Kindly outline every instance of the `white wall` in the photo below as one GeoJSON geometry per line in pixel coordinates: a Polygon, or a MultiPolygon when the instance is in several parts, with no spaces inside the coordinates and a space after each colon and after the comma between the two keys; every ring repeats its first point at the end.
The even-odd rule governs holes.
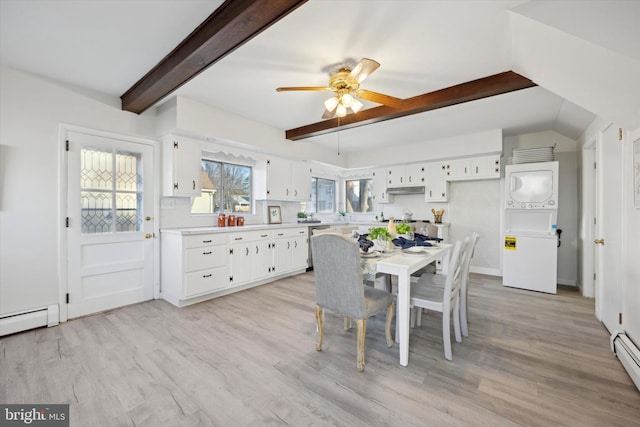
{"type": "Polygon", "coordinates": [[[62,220],[59,216],[59,166],[62,155],[58,127],[63,123],[135,136],[152,136],[154,132],[154,113],[138,116],[118,109],[118,98],[103,102],[105,95],[75,92],[65,87],[13,69],[2,67],[0,71],[0,237],[0,313],[4,314],[58,303],[59,277],[59,258],[66,259],[65,254],[59,254],[58,241],[62,220]]]}
{"type": "Polygon", "coordinates": [[[622,298],[623,328],[639,348],[640,346],[640,228],[640,201],[634,206],[634,191],[640,192],[640,165],[636,165],[635,172],[633,161],[633,146],[636,145],[636,152],[640,158],[640,127],[634,131],[627,132],[624,143],[623,176],[623,228],[625,237],[623,243],[623,281],[622,298]],[[636,187],[634,189],[634,179],[636,187]]]}
{"type": "Polygon", "coordinates": [[[349,153],[347,167],[354,168],[378,167],[382,163],[388,165],[398,165],[410,163],[462,157],[479,156],[487,154],[502,153],[502,129],[492,129],[485,131],[428,141],[422,141],[417,143],[404,145],[400,150],[391,143],[385,148],[355,153],[349,153]]]}

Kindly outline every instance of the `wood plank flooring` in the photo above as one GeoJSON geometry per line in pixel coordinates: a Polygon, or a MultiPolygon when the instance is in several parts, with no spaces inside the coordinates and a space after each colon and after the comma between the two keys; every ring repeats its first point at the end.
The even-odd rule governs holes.
{"type": "Polygon", "coordinates": [[[408,368],[399,366],[397,345],[389,349],[385,343],[383,314],[369,320],[367,327],[365,373],[357,372],[355,328],[344,332],[340,317],[326,314],[323,352],[315,352],[314,279],[311,272],[178,310],[160,299],[66,322],[57,327],[28,331],[0,339],[0,403],[70,403],[71,426],[365,426],[446,426],[451,425],[496,426],[524,425],[529,426],[640,426],[640,395],[609,348],[608,333],[595,318],[593,300],[581,297],[573,288],[561,287],[557,296],[502,287],[498,278],[471,275],[469,338],[453,345],[453,362],[445,361],[441,336],[441,319],[436,312],[423,315],[423,327],[412,329],[408,368]]]}

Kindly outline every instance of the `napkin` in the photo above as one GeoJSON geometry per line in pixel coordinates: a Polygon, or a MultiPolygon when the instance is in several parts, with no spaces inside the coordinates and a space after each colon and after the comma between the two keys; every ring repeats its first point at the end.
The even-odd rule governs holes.
{"type": "Polygon", "coordinates": [[[416,240],[409,240],[403,237],[397,237],[392,240],[393,244],[400,247],[404,249],[415,246],[425,246],[429,247],[433,245],[427,241],[421,241],[416,238],[416,240]]]}
{"type": "Polygon", "coordinates": [[[366,253],[369,249],[370,248],[374,246],[374,243],[366,238],[366,237],[361,236],[358,240],[359,245],[361,250],[366,253]]]}
{"type": "Polygon", "coordinates": [[[439,242],[443,240],[442,238],[435,237],[431,237],[427,236],[417,233],[415,233],[414,236],[415,241],[417,242],[434,241],[439,242]]]}

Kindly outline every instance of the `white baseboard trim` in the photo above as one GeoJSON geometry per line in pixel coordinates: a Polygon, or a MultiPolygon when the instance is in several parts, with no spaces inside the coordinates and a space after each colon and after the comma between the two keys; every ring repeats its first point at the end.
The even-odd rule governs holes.
{"type": "Polygon", "coordinates": [[[574,279],[568,279],[558,278],[557,281],[558,284],[562,285],[577,286],[577,281],[574,279]]]}
{"type": "Polygon", "coordinates": [[[478,267],[470,266],[470,272],[473,273],[501,277],[502,275],[502,271],[498,269],[483,267],[478,267]]]}
{"type": "Polygon", "coordinates": [[[46,326],[50,327],[59,324],[59,307],[57,304],[44,307],[8,314],[0,318],[0,336],[7,335],[35,328],[46,326]]]}

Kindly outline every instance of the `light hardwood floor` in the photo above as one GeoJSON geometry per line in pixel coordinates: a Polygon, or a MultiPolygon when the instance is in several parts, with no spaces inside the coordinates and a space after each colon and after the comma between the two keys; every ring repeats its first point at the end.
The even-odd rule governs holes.
{"type": "Polygon", "coordinates": [[[640,394],[610,350],[607,331],[594,317],[593,300],[580,297],[577,291],[562,286],[556,296],[502,287],[498,278],[476,275],[471,276],[469,304],[469,338],[453,344],[453,362],[444,359],[441,335],[441,317],[436,313],[423,315],[423,326],[411,331],[409,367],[399,366],[397,345],[388,349],[384,339],[384,314],[371,319],[367,325],[365,373],[357,372],[355,328],[344,332],[340,317],[326,314],[323,352],[315,352],[314,286],[313,273],[308,273],[178,310],[160,299],[70,321],[52,328],[29,331],[0,339],[0,403],[70,403],[71,426],[255,426],[278,425],[303,426],[427,426],[431,425],[622,426],[640,425],[640,394]]]}

